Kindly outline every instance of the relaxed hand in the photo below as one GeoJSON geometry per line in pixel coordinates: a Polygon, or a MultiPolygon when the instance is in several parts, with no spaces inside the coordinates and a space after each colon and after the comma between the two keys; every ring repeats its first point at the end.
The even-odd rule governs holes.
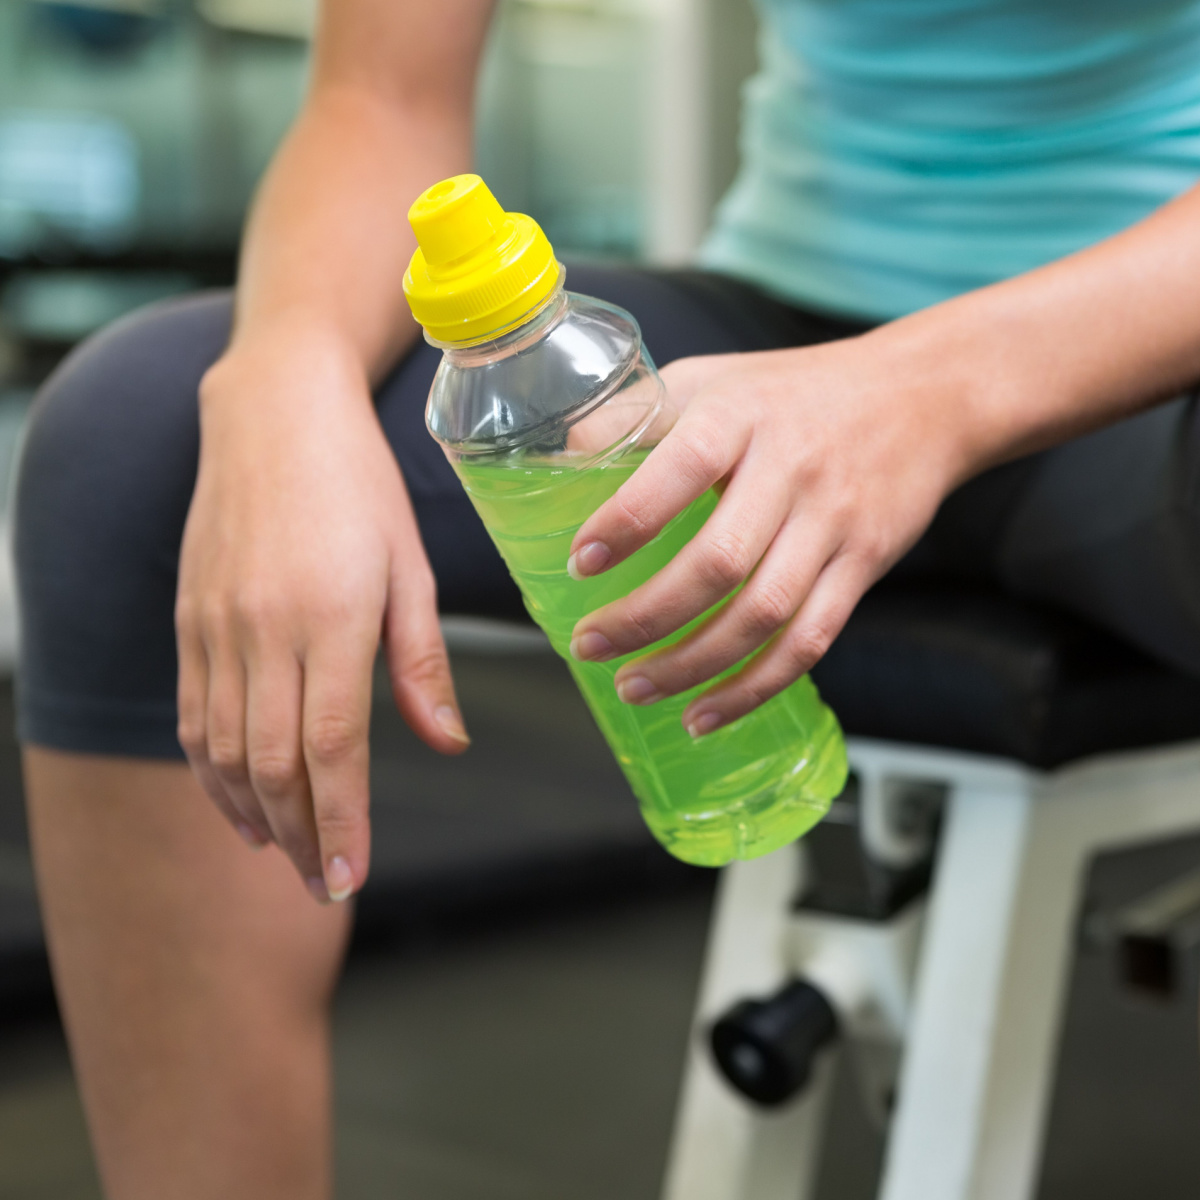
{"type": "Polygon", "coordinates": [[[288,853],[317,899],[342,899],[361,886],[369,869],[368,734],[374,659],[383,636],[396,701],[412,729],[436,750],[455,754],[468,743],[458,711],[437,618],[433,579],[401,477],[371,406],[366,380],[352,354],[305,331],[279,330],[278,345],[257,342],[253,350],[234,350],[206,376],[201,393],[202,459],[182,546],[177,611],[180,740],[203,787],[250,843],[276,842],[288,853]]]}

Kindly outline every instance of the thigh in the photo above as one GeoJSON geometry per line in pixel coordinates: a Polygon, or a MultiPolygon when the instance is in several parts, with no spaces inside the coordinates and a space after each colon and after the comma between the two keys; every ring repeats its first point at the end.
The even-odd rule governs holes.
{"type": "Polygon", "coordinates": [[[173,613],[180,539],[194,484],[199,441],[196,395],[201,375],[222,351],[229,333],[230,305],[227,294],[205,294],[159,306],[118,323],[74,352],[48,381],[35,400],[25,438],[15,497],[15,555],[21,617],[18,729],[23,741],[65,750],[159,757],[180,757],[175,734],[175,649],[173,613]]]}
{"type": "MultiPolygon", "coordinates": [[[[203,374],[225,349],[231,328],[232,296],[221,291],[156,305],[114,325],[73,352],[41,389],[30,414],[16,486],[14,549],[22,620],[18,688],[18,734],[24,743],[80,753],[181,758],[177,735],[174,611],[180,543],[195,483],[199,454],[198,389],[203,374]]],[[[419,424],[425,388],[397,410],[394,389],[382,389],[384,426],[403,468],[414,472],[422,529],[444,592],[461,611],[505,614],[520,611],[515,589],[459,488],[452,504],[430,504],[423,473],[434,444],[419,424]],[[409,407],[418,427],[409,431],[409,407]]],[[[428,357],[417,350],[393,376],[397,378],[422,374],[428,357]]]]}
{"type": "MultiPolygon", "coordinates": [[[[15,549],[22,620],[19,732],[23,741],[68,751],[177,758],[175,691],[177,669],[173,617],[180,542],[195,480],[200,445],[196,401],[200,378],[227,345],[233,308],[229,293],[208,293],[156,306],[113,326],[72,354],[41,390],[32,413],[18,478],[15,549]]],[[[519,593],[443,456],[424,428],[424,404],[441,353],[421,342],[376,389],[379,418],[408,484],[445,611],[524,618],[519,593]]],[[[862,327],[794,310],[745,284],[703,272],[572,266],[570,287],[623,306],[641,322],[648,349],[660,364],[691,354],[757,350],[844,337],[862,327]]]]}
{"type": "Polygon", "coordinates": [[[1013,593],[1060,606],[1096,622],[1166,662],[1192,674],[1200,674],[1200,428],[1195,397],[1182,397],[1038,455],[1002,528],[995,550],[995,571],[1002,585],[1013,593]]]}
{"type": "Polygon", "coordinates": [[[1200,675],[1200,428],[1195,397],[1179,398],[1062,445],[989,471],[963,486],[946,500],[926,535],[892,573],[891,581],[938,580],[996,587],[1015,596],[1056,606],[1097,624],[1177,668],[1200,675]]]}

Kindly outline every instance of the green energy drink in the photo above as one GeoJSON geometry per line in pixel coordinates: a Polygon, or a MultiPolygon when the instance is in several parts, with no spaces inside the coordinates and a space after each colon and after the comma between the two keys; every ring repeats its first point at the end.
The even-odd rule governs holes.
{"type": "MultiPolygon", "coordinates": [[[[581,524],[626,480],[644,454],[635,454],[601,467],[574,469],[568,464],[510,457],[485,463],[462,459],[455,468],[523,594],[529,611],[567,663],[594,717],[625,772],[651,831],[674,856],[693,864],[711,866],[764,854],[795,840],[820,820],[845,783],[846,763],[840,728],[806,676],[746,716],[695,741],[681,725],[682,712],[701,687],[646,707],[623,704],[614,690],[614,675],[626,658],[601,664],[576,662],[567,652],[573,628],[582,616],[632,591],[662,567],[694,536],[717,504],[712,491],[695,501],[646,547],[599,577],[576,581],[565,571],[571,540],[581,524]]],[[[666,645],[687,634],[703,617],[657,645],[666,645]]]]}

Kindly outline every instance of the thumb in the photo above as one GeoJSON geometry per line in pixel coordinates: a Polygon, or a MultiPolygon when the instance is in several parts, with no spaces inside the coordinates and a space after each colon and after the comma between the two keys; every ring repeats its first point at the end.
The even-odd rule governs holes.
{"type": "Polygon", "coordinates": [[[684,411],[695,395],[719,376],[738,366],[743,356],[738,354],[691,356],[674,360],[662,367],[660,374],[672,404],[678,413],[684,411]]]}

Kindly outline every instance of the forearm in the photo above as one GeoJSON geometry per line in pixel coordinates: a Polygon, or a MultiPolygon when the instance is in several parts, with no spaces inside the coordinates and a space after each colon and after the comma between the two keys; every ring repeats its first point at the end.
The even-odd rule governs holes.
{"type": "Polygon", "coordinates": [[[352,90],[333,87],[313,96],[272,166],[254,206],[246,232],[238,290],[234,346],[254,342],[284,328],[299,336],[320,330],[350,345],[370,376],[378,376],[418,334],[402,294],[402,280],[414,243],[406,218],[407,204],[432,182],[470,167],[470,115],[435,107],[408,112],[352,90]]]}
{"type": "Polygon", "coordinates": [[[331,0],[324,5],[314,55],[313,83],[301,114],[270,167],[252,209],[243,245],[233,346],[236,353],[247,347],[330,345],[350,352],[367,375],[375,379],[418,334],[402,294],[402,280],[414,242],[406,217],[408,206],[424,188],[441,178],[470,169],[475,74],[490,16],[491,0],[442,0],[435,6],[420,0],[331,0]]]}
{"type": "Polygon", "coordinates": [[[955,299],[885,326],[867,337],[891,341],[941,393],[952,408],[965,410],[962,475],[968,475],[1001,461],[1037,450],[1129,415],[1200,381],[1200,189],[1195,189],[1119,235],[1041,269],[955,299]]]}

